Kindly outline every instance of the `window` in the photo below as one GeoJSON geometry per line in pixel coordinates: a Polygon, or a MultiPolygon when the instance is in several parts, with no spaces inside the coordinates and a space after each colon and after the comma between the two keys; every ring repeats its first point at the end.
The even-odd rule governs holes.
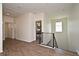
{"type": "Polygon", "coordinates": [[[56,32],[62,32],[62,22],[61,21],[57,21],[56,24],[56,32]]]}

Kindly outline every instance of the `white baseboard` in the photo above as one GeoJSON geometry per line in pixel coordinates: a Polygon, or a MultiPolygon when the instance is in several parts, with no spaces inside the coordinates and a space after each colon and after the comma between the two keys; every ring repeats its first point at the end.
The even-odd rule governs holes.
{"type": "Polygon", "coordinates": [[[14,38],[17,40],[24,41],[25,42],[29,42],[29,43],[37,40],[22,40],[18,38],[14,38]]]}
{"type": "Polygon", "coordinates": [[[52,49],[56,49],[54,48],[52,48],[52,47],[40,44],[39,45],[41,46],[52,49]]]}

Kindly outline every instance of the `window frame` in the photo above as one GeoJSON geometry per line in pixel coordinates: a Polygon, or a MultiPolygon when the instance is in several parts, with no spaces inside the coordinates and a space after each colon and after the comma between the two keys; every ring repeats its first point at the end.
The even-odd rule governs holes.
{"type": "Polygon", "coordinates": [[[63,24],[62,21],[56,21],[56,23],[55,23],[55,32],[60,33],[63,31],[63,28],[62,27],[63,27],[63,24]],[[59,28],[60,30],[56,29],[59,28]],[[60,27],[57,27],[60,26],[60,27]],[[59,24],[59,25],[58,24],[59,24]],[[58,26],[57,26],[58,25],[58,26]]]}

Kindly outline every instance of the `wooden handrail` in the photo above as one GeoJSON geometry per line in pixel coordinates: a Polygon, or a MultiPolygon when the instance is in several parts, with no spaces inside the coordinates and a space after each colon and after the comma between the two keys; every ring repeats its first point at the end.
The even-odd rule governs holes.
{"type": "Polygon", "coordinates": [[[42,33],[48,34],[52,34],[54,33],[47,32],[43,32],[42,33]]]}

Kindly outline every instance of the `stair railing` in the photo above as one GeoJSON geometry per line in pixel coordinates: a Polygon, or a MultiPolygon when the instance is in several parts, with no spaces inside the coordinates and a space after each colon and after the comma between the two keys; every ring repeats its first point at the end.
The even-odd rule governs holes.
{"type": "Polygon", "coordinates": [[[48,43],[45,45],[49,45],[52,40],[53,42],[52,41],[53,45],[52,47],[54,48],[58,48],[57,42],[55,36],[55,34],[54,33],[50,33],[42,32],[42,43],[43,41],[43,34],[51,34],[53,36],[52,39],[50,39],[48,43]]]}

